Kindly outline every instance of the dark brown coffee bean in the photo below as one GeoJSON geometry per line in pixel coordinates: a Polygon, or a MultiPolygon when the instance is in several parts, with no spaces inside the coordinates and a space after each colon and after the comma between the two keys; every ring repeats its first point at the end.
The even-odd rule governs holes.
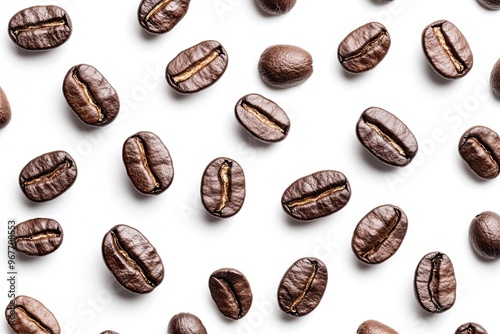
{"type": "Polygon", "coordinates": [[[280,283],[277,294],[279,305],[282,311],[290,315],[298,317],[307,315],[315,309],[319,304],[327,287],[328,275],[327,268],[321,260],[313,257],[301,258],[291,265],[284,275],[280,283]]]}
{"type": "Polygon", "coordinates": [[[397,334],[399,333],[390,327],[382,323],[375,320],[367,320],[362,323],[358,328],[356,334],[397,334]]]}
{"type": "Polygon", "coordinates": [[[354,231],[351,243],[352,249],[357,258],[361,261],[368,264],[378,264],[393,256],[400,246],[407,232],[408,222],[406,215],[399,207],[392,205],[383,205],[373,209],[364,216],[357,225],[354,231]]]}
{"type": "Polygon", "coordinates": [[[30,256],[42,256],[51,253],[59,248],[63,240],[63,232],[62,228],[58,222],[52,219],[46,218],[34,218],[21,223],[15,226],[12,232],[14,236],[14,246],[17,251],[30,256]]]}
{"type": "Polygon", "coordinates": [[[497,97],[500,97],[500,59],[498,59],[496,63],[494,65],[491,71],[490,76],[490,86],[492,90],[497,97]]]}
{"type": "Polygon", "coordinates": [[[207,334],[207,331],[201,320],[196,316],[190,313],[185,312],[174,315],[171,319],[168,324],[167,333],[170,334],[207,334]]]}
{"type": "Polygon", "coordinates": [[[381,161],[389,165],[399,167],[403,167],[409,164],[415,156],[418,150],[418,144],[416,138],[407,126],[393,114],[381,108],[371,107],[362,112],[356,126],[356,135],[361,144],[373,155],[381,161]]]}
{"type": "Polygon", "coordinates": [[[220,43],[209,39],[180,52],[174,59],[170,61],[166,68],[166,78],[168,83],[177,93],[184,94],[189,94],[197,92],[206,88],[212,85],[219,80],[226,70],[228,63],[228,56],[226,51],[220,43]]]}
{"type": "Polygon", "coordinates": [[[280,15],[288,13],[295,5],[296,4],[296,0],[256,0],[257,5],[266,13],[272,15],[280,15]]]}
{"type": "Polygon", "coordinates": [[[138,13],[138,19],[141,26],[148,32],[154,34],[158,34],[165,33],[173,29],[186,14],[189,8],[190,0],[142,0],[139,6],[138,13]]]}
{"type": "Polygon", "coordinates": [[[478,0],[479,3],[486,8],[492,10],[496,10],[500,9],[500,1],[498,0],[478,0]]]}
{"type": "Polygon", "coordinates": [[[491,211],[486,211],[477,215],[472,221],[469,227],[469,237],[472,247],[479,256],[488,259],[496,259],[500,258],[500,215],[491,211]]]}
{"type": "Polygon", "coordinates": [[[473,65],[473,54],[465,37],[459,29],[451,22],[444,20],[440,20],[430,24],[423,30],[422,37],[422,44],[423,50],[429,64],[437,74],[446,79],[456,79],[465,76],[471,69],[473,65]]]}
{"type": "Polygon", "coordinates": [[[30,51],[36,51],[45,50],[57,47],[61,45],[67,41],[71,35],[72,31],[72,24],[69,16],[65,10],[57,6],[49,5],[45,6],[35,6],[23,9],[14,15],[9,22],[8,29],[10,38],[21,48],[30,51]]]}
{"type": "Polygon", "coordinates": [[[210,162],[203,173],[201,184],[201,199],[205,208],[211,215],[222,218],[230,217],[236,214],[241,208],[244,202],[246,190],[245,185],[245,176],[242,167],[234,160],[223,157],[219,157],[210,162]]]}
{"type": "Polygon", "coordinates": [[[277,142],[285,139],[288,134],[290,127],[290,121],[285,111],[274,102],[258,94],[250,94],[241,98],[237,103],[235,107],[235,114],[238,121],[244,128],[248,132],[254,137],[259,140],[268,143],[277,142]]]}
{"type": "Polygon", "coordinates": [[[69,189],[73,184],[77,177],[77,167],[75,162],[71,156],[65,151],[53,151],[39,156],[27,163],[20,173],[19,182],[21,189],[27,198],[35,202],[42,202],[54,199],[69,189]]]}
{"type": "Polygon", "coordinates": [[[348,34],[339,44],[337,53],[340,64],[347,72],[354,73],[361,73],[375,68],[384,58],[388,52],[391,44],[391,38],[385,26],[377,22],[371,22],[359,27],[348,34]]]}
{"type": "Polygon", "coordinates": [[[458,145],[459,153],[470,169],[479,177],[485,179],[492,179],[497,177],[500,172],[500,136],[494,131],[484,126],[474,126],[465,131],[460,140],[458,145]]]}
{"type": "Polygon", "coordinates": [[[297,220],[306,221],[320,218],[335,213],[344,207],[349,201],[351,194],[350,184],[344,174],[340,172],[331,170],[324,170],[300,178],[292,183],[284,192],[281,199],[282,209],[292,218],[297,220]]]}
{"type": "Polygon", "coordinates": [[[291,45],[274,45],[265,49],[261,55],[258,64],[258,70],[262,80],[269,85],[278,88],[286,88],[299,85],[306,81],[313,74],[313,60],[311,54],[305,50],[297,46],[291,45]]]}
{"type": "Polygon", "coordinates": [[[120,284],[126,289],[134,293],[143,294],[151,292],[163,281],[164,275],[164,267],[161,259],[155,248],[143,234],[137,230],[127,225],[116,225],[104,236],[102,244],[102,253],[105,264],[120,284]]]}
{"type": "Polygon", "coordinates": [[[0,129],[3,128],[8,125],[11,119],[11,108],[7,98],[4,92],[0,86],[0,129]]]}
{"type": "Polygon", "coordinates": [[[118,95],[115,90],[96,68],[92,66],[84,64],[73,66],[68,72],[63,83],[63,93],[69,105],[82,122],[88,125],[95,126],[104,126],[109,124],[117,117],[120,107],[120,103],[118,95]]]}
{"type": "Polygon", "coordinates": [[[143,131],[130,136],[124,143],[122,151],[122,157],[127,173],[135,188],[140,192],[144,194],[153,195],[161,194],[171,185],[174,175],[173,163],[169,151],[158,136],[151,132],[143,131]]]}
{"type": "Polygon", "coordinates": [[[249,282],[241,272],[235,269],[229,268],[223,268],[213,272],[209,279],[209,288],[212,298],[220,311],[225,317],[236,320],[245,316],[251,307],[253,297],[249,282]]]}
{"type": "Polygon", "coordinates": [[[61,332],[59,324],[52,312],[43,304],[39,301],[29,296],[20,295],[11,300],[6,309],[5,314],[8,323],[12,329],[17,334],[60,334],[61,332]]]}
{"type": "Polygon", "coordinates": [[[488,333],[485,328],[478,324],[477,323],[469,322],[459,326],[455,332],[455,334],[488,334],[488,333]]]}
{"type": "Polygon", "coordinates": [[[440,313],[448,310],[454,305],[456,297],[456,282],[454,270],[452,263],[448,256],[440,252],[433,252],[424,256],[419,263],[416,269],[414,279],[414,292],[417,300],[423,309],[431,313],[440,313]]]}
{"type": "Polygon", "coordinates": [[[107,330],[106,331],[99,333],[102,334],[120,334],[114,331],[108,330],[107,330]]]}

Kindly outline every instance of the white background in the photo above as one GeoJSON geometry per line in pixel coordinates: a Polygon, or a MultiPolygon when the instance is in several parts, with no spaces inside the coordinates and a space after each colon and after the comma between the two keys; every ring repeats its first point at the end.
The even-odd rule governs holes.
{"type": "MultiPolygon", "coordinates": [[[[488,74],[500,55],[500,12],[486,10],[474,0],[395,0],[388,5],[368,0],[339,1],[299,0],[290,13],[275,18],[261,14],[253,0],[192,0],[187,16],[169,33],[153,37],[143,31],[136,18],[139,1],[66,0],[53,1],[16,0],[0,3],[0,23],[5,31],[0,36],[0,84],[9,99],[13,114],[11,123],[0,131],[0,171],[1,267],[7,273],[7,221],[12,218],[18,222],[37,217],[55,218],[64,228],[64,241],[57,251],[40,259],[17,255],[17,293],[32,296],[45,304],[57,316],[64,334],[91,334],[110,329],[121,333],[165,333],[170,317],[179,312],[191,312],[201,318],[209,333],[234,334],[331,332],[354,333],[362,321],[376,318],[401,333],[454,333],[458,326],[471,320],[481,324],[491,333],[500,333],[497,304],[500,299],[500,262],[481,260],[470,247],[467,228],[476,214],[486,210],[499,211],[500,180],[481,181],[469,171],[456,150],[461,134],[472,125],[484,125],[500,132],[500,100],[491,93],[488,74]],[[103,235],[116,224],[127,224],[140,230],[155,245],[165,264],[165,280],[149,295],[133,295],[119,286],[105,266],[100,253],[103,235]],[[279,206],[282,193],[297,178],[325,169],[341,170],[351,182],[352,196],[346,207],[335,214],[309,223],[292,222],[279,206]],[[367,152],[355,138],[355,124],[363,109],[378,105],[398,116],[416,135],[420,149],[414,161],[404,169],[384,166],[367,152]],[[116,120],[105,128],[91,128],[80,122],[67,105],[60,86],[68,69],[82,62],[95,66],[108,80],[120,95],[122,109],[116,120]],[[170,189],[156,197],[141,196],[130,183],[121,159],[122,144],[128,136],[143,130],[155,132],[164,142],[173,157],[175,176],[170,189]],[[378,266],[362,266],[352,253],[350,242],[355,225],[371,208],[388,203],[401,207],[409,218],[409,230],[401,247],[393,257],[378,266]],[[229,53],[229,65],[223,77],[212,87],[191,96],[177,96],[166,83],[163,73],[168,62],[181,51],[208,38],[220,41],[229,53]],[[40,54],[21,51],[7,36],[7,23],[17,11],[36,4],[58,4],[68,11],[75,28],[69,40],[58,48],[40,54]],[[296,259],[315,255],[327,265],[330,280],[321,303],[311,314],[298,319],[287,316],[277,306],[276,291],[282,275],[296,259]],[[222,155],[237,160],[246,172],[247,190],[244,206],[236,216],[225,220],[212,219],[201,206],[199,190],[203,170],[211,160],[222,155]],[[445,82],[429,68],[419,42],[425,26],[441,18],[453,22],[467,38],[474,55],[473,69],[462,79],[445,82]],[[27,162],[40,154],[59,149],[68,151],[76,161],[79,173],[73,188],[50,202],[35,204],[25,198],[18,185],[18,174],[27,162]],[[429,315],[420,308],[413,294],[413,273],[420,259],[432,250],[447,253],[454,265],[458,287],[456,304],[444,314],[429,315]],[[354,77],[343,71],[336,57],[337,44],[352,30],[371,21],[379,21],[388,28],[393,43],[386,57],[374,70],[354,77]],[[259,93],[277,102],[288,114],[293,124],[286,140],[270,145],[259,143],[243,131],[233,115],[235,102],[247,93],[259,93]],[[262,50],[274,44],[293,44],[308,50],[314,59],[314,73],[303,85],[287,89],[272,89],[260,80],[256,66],[262,50]],[[246,274],[255,298],[250,312],[242,320],[228,321],[219,313],[208,292],[208,277],[214,270],[231,266],[246,274]]],[[[4,306],[8,305],[8,284],[4,279],[0,291],[4,306]]],[[[11,332],[6,322],[2,322],[0,332],[11,332]]]]}

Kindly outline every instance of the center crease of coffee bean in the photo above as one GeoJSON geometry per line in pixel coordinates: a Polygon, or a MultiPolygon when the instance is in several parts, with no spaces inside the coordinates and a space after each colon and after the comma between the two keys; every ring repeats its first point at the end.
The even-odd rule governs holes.
{"type": "Polygon", "coordinates": [[[290,311],[297,314],[298,313],[296,308],[297,306],[309,291],[318,269],[318,263],[314,261],[309,260],[309,261],[314,267],[314,269],[310,275],[307,282],[306,281],[306,285],[299,296],[296,298],[290,307],[290,311]]]}
{"type": "Polygon", "coordinates": [[[474,137],[469,137],[464,143],[462,146],[464,146],[470,138],[470,140],[472,140],[484,150],[488,155],[492,162],[495,166],[496,169],[500,171],[500,167],[493,157],[491,152],[478,138],[474,137]]]}
{"type": "Polygon", "coordinates": [[[288,208],[292,208],[296,206],[305,205],[319,200],[330,195],[343,190],[346,189],[346,184],[343,184],[343,185],[331,188],[317,195],[314,195],[306,197],[302,199],[298,199],[285,204],[288,208]]]}
{"type": "Polygon", "coordinates": [[[186,81],[194,75],[202,70],[219,56],[223,53],[221,48],[217,48],[208,55],[193,64],[180,73],[172,77],[172,81],[176,84],[186,81]]]}
{"type": "Polygon", "coordinates": [[[48,173],[41,175],[25,182],[24,181],[24,186],[26,186],[38,183],[48,179],[54,179],[56,178],[70,168],[71,168],[72,164],[71,161],[65,160],[48,173]]]}
{"type": "Polygon", "coordinates": [[[77,74],[77,70],[75,67],[75,69],[72,76],[75,81],[83,90],[84,94],[86,97],[90,105],[94,107],[96,109],[98,116],[98,123],[102,123],[105,119],[105,115],[102,113],[102,109],[98,104],[95,98],[91,92],[86,84],[81,80],[80,79],[77,74]]]}
{"type": "Polygon", "coordinates": [[[144,20],[144,22],[148,22],[151,17],[151,16],[155,15],[158,11],[167,6],[168,3],[172,1],[170,0],[162,0],[147,14],[144,20]]]}
{"type": "Polygon", "coordinates": [[[260,121],[264,124],[285,134],[285,130],[275,123],[270,120],[256,108],[252,105],[246,102],[242,102],[241,106],[242,106],[244,110],[245,110],[256,117],[260,121]]]}
{"type": "Polygon", "coordinates": [[[439,275],[440,266],[442,258],[442,254],[441,253],[437,253],[437,254],[431,261],[431,274],[429,278],[428,285],[428,289],[430,296],[432,302],[438,310],[442,310],[443,309],[436,298],[436,294],[440,293],[437,291],[439,287],[434,281],[439,275]]]}
{"type": "Polygon", "coordinates": [[[143,144],[143,143],[142,139],[138,137],[134,137],[135,140],[140,152],[141,159],[143,166],[146,170],[151,180],[154,185],[154,187],[153,191],[157,189],[160,189],[160,184],[154,174],[149,165],[146,153],[146,150],[143,144]]]}
{"type": "Polygon", "coordinates": [[[456,69],[458,73],[462,73],[465,69],[465,67],[463,63],[458,59],[458,57],[453,54],[453,52],[450,47],[449,47],[445,37],[442,30],[442,26],[435,26],[434,28],[433,26],[433,31],[437,38],[440,44],[447,54],[456,69]]]}
{"type": "Polygon", "coordinates": [[[390,145],[394,147],[398,152],[401,155],[405,157],[407,157],[407,155],[403,148],[398,144],[389,136],[385,133],[376,125],[372,123],[365,121],[366,125],[367,125],[373,129],[387,141],[388,141],[390,145]]]}
{"type": "Polygon", "coordinates": [[[41,324],[40,320],[37,319],[24,308],[19,306],[16,306],[17,309],[21,312],[25,314],[27,318],[43,331],[48,332],[46,333],[51,334],[53,333],[49,329],[45,327],[41,324]]]}
{"type": "Polygon", "coordinates": [[[241,304],[241,302],[238,295],[234,289],[234,287],[227,281],[221,278],[218,278],[214,276],[211,277],[221,282],[224,286],[226,286],[228,290],[229,290],[236,301],[238,305],[238,314],[237,318],[241,318],[241,315],[243,310],[241,304]]]}
{"type": "Polygon", "coordinates": [[[65,17],[61,18],[59,18],[45,22],[35,25],[29,25],[24,27],[20,27],[15,29],[14,28],[12,32],[16,37],[17,40],[19,34],[33,30],[40,29],[49,28],[67,25],[67,22],[65,17]]]}
{"type": "Polygon", "coordinates": [[[367,260],[369,262],[371,262],[369,258],[372,254],[376,253],[383,243],[387,240],[397,227],[400,220],[401,215],[399,210],[395,209],[395,217],[391,223],[390,226],[389,231],[378,238],[372,246],[372,248],[366,252],[360,255],[367,260]]]}
{"type": "Polygon", "coordinates": [[[221,199],[219,205],[214,212],[219,213],[224,209],[227,204],[229,200],[229,191],[230,181],[229,176],[231,164],[232,163],[226,160],[220,167],[218,175],[221,186],[221,199]]]}
{"type": "Polygon", "coordinates": [[[341,63],[352,59],[357,58],[370,51],[373,47],[374,46],[379,43],[379,41],[386,37],[387,31],[384,30],[378,35],[370,41],[359,51],[355,54],[348,56],[344,56],[340,55],[341,59],[341,63]]]}
{"type": "Polygon", "coordinates": [[[16,238],[16,241],[33,240],[39,240],[44,239],[57,238],[61,236],[61,235],[60,231],[56,231],[58,230],[51,232],[43,232],[35,234],[31,236],[25,237],[20,237],[16,238]]]}

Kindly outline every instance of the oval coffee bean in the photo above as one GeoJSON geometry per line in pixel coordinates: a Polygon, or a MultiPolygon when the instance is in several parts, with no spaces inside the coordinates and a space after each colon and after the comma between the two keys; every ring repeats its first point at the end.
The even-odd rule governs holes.
{"type": "Polygon", "coordinates": [[[490,87],[495,95],[500,98],[500,59],[498,59],[494,65],[491,71],[490,76],[490,87]]]}
{"type": "Polygon", "coordinates": [[[454,304],[456,297],[456,282],[454,270],[452,263],[448,256],[440,252],[433,252],[424,256],[419,263],[416,269],[414,279],[414,291],[416,299],[424,310],[431,313],[441,313],[451,308],[454,304]]]}
{"type": "Polygon", "coordinates": [[[281,141],[287,137],[290,127],[290,121],[285,111],[274,102],[258,94],[250,94],[242,97],[237,103],[235,107],[235,114],[238,121],[243,127],[249,133],[258,140],[269,143],[281,141]]]}
{"type": "Polygon", "coordinates": [[[362,112],[356,126],[356,135],[361,144],[374,156],[381,161],[389,165],[399,167],[403,167],[409,164],[415,156],[418,150],[418,144],[416,138],[407,126],[393,114],[381,108],[371,107],[362,112]]]}
{"type": "Polygon", "coordinates": [[[295,5],[296,4],[296,0],[256,0],[257,5],[261,8],[261,10],[268,14],[273,15],[280,15],[288,13],[295,5]]]}
{"type": "Polygon", "coordinates": [[[203,174],[201,184],[201,199],[205,208],[211,215],[222,218],[226,218],[235,215],[241,208],[244,202],[246,192],[245,181],[245,176],[242,167],[234,160],[228,158],[220,157],[211,161],[206,168],[203,174]]]}
{"type": "Polygon", "coordinates": [[[496,10],[500,9],[500,0],[478,0],[479,3],[486,8],[492,10],[496,10]]]}
{"type": "Polygon", "coordinates": [[[54,252],[61,244],[63,240],[63,232],[62,228],[58,222],[52,219],[46,218],[34,218],[16,225],[12,231],[14,238],[14,246],[17,251],[30,256],[42,256],[54,252]]]}
{"type": "Polygon", "coordinates": [[[298,317],[307,315],[311,312],[319,305],[327,286],[328,277],[327,268],[321,260],[312,257],[302,258],[293,263],[283,276],[279,286],[277,295],[279,305],[282,311],[290,315],[298,317]]]}
{"type": "Polygon", "coordinates": [[[190,0],[142,0],[139,6],[138,13],[138,19],[141,26],[148,32],[154,34],[160,34],[165,33],[173,29],[186,14],[189,8],[190,0]]]}
{"type": "Polygon", "coordinates": [[[474,126],[465,131],[460,140],[458,145],[459,153],[470,169],[479,177],[485,179],[492,179],[497,177],[500,172],[500,137],[496,132],[485,126],[474,126]]]}
{"type": "Polygon", "coordinates": [[[402,243],[407,231],[408,221],[406,215],[399,207],[392,205],[383,205],[375,208],[364,216],[357,225],[354,231],[351,243],[352,249],[357,258],[362,262],[369,264],[379,264],[394,255],[402,243]]]}
{"type": "Polygon", "coordinates": [[[299,85],[306,81],[313,74],[313,60],[311,54],[305,50],[297,46],[291,45],[274,45],[265,49],[261,55],[258,64],[258,70],[262,80],[269,85],[278,88],[287,88],[299,85]]]}
{"type": "Polygon", "coordinates": [[[61,332],[59,324],[52,312],[43,304],[39,301],[29,296],[19,295],[10,301],[6,309],[5,314],[8,323],[12,329],[17,334],[60,334],[61,332]]]}
{"type": "Polygon", "coordinates": [[[149,195],[155,195],[163,193],[171,185],[174,175],[173,163],[169,151],[158,136],[151,132],[143,131],[130,136],[124,143],[122,151],[122,158],[128,175],[134,186],[139,192],[149,195]]]}
{"type": "Polygon", "coordinates": [[[331,170],[324,170],[300,178],[292,183],[284,192],[281,199],[282,209],[292,218],[297,220],[306,221],[320,218],[335,213],[344,207],[349,201],[351,194],[350,184],[344,174],[340,172],[331,170]]]}
{"type": "Polygon", "coordinates": [[[45,6],[35,6],[23,9],[17,13],[10,19],[8,27],[9,36],[17,46],[25,50],[34,51],[46,50],[60,46],[68,40],[72,32],[72,24],[69,16],[65,10],[57,6],[49,5],[45,6]]]}
{"type": "Polygon", "coordinates": [[[202,322],[198,317],[190,313],[185,312],[174,315],[171,319],[168,324],[167,333],[170,334],[207,334],[206,329],[202,322]]]}
{"type": "Polygon", "coordinates": [[[472,221],[469,227],[469,239],[472,247],[479,256],[488,259],[496,259],[500,258],[500,215],[491,211],[486,211],[477,215],[472,221]]]}
{"type": "Polygon", "coordinates": [[[382,323],[375,320],[367,320],[362,323],[358,328],[356,334],[397,334],[399,333],[390,327],[382,323]]]}
{"type": "Polygon", "coordinates": [[[7,98],[4,92],[0,86],[0,129],[5,127],[6,126],[7,126],[11,119],[11,108],[7,98]]]}
{"type": "Polygon", "coordinates": [[[27,163],[20,173],[19,179],[19,183],[22,191],[29,200],[36,202],[42,202],[54,199],[69,189],[73,184],[77,177],[77,167],[75,162],[71,156],[65,151],[53,151],[37,157],[27,163]]]}
{"type": "Polygon", "coordinates": [[[220,311],[225,317],[236,320],[245,316],[251,307],[253,297],[249,282],[241,272],[235,269],[229,268],[223,268],[213,272],[209,279],[209,288],[212,298],[220,311]]]}
{"type": "Polygon", "coordinates": [[[455,332],[455,334],[488,334],[488,333],[485,328],[478,324],[477,323],[469,322],[459,326],[455,332]]]}
{"type": "Polygon", "coordinates": [[[388,52],[391,44],[391,38],[385,26],[377,22],[371,22],[359,27],[348,34],[339,44],[337,53],[340,64],[348,73],[361,73],[375,68],[384,58],[388,52]]]}
{"type": "Polygon", "coordinates": [[[84,64],[80,64],[72,67],[66,74],[63,84],[63,93],[66,100],[69,105],[82,122],[88,125],[95,126],[104,126],[109,124],[117,117],[120,107],[120,103],[119,98],[115,90],[96,68],[92,66],[84,64]]]}
{"type": "Polygon", "coordinates": [[[117,225],[105,234],[102,244],[102,253],[105,264],[120,284],[126,289],[132,292],[140,294],[148,293],[154,290],[162,281],[164,277],[164,269],[162,261],[158,253],[155,248],[141,232],[127,225],[117,225]]]}
{"type": "Polygon", "coordinates": [[[212,40],[208,40],[195,45],[181,52],[173,59],[169,63],[166,68],[166,78],[168,83],[177,93],[184,94],[189,94],[197,92],[206,88],[212,85],[219,80],[226,70],[228,63],[228,56],[226,51],[220,43],[212,40]]]}
{"type": "Polygon", "coordinates": [[[422,44],[423,50],[429,64],[438,75],[448,80],[455,79],[465,76],[471,69],[473,65],[473,57],[472,52],[466,39],[460,30],[451,22],[444,20],[440,20],[430,24],[423,30],[422,37],[422,44]]]}

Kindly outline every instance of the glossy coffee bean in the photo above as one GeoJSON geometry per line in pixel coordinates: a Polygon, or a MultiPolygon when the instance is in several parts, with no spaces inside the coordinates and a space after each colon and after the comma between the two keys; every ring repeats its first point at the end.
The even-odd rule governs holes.
{"type": "Polygon", "coordinates": [[[356,332],[356,334],[397,334],[399,333],[390,327],[378,321],[374,320],[367,320],[362,323],[358,328],[356,332]]]}
{"type": "Polygon", "coordinates": [[[279,306],[282,311],[290,315],[298,317],[307,315],[315,309],[319,304],[323,296],[327,286],[328,276],[327,268],[321,260],[313,257],[309,257],[299,259],[291,265],[284,275],[279,285],[277,294],[279,306]]]}
{"type": "Polygon", "coordinates": [[[341,65],[347,72],[354,73],[361,73],[375,68],[385,57],[389,50],[391,43],[391,38],[385,26],[377,22],[371,22],[359,27],[348,34],[340,43],[337,51],[338,59],[341,65]]]}
{"type": "Polygon", "coordinates": [[[423,309],[431,313],[441,313],[448,310],[454,305],[456,297],[456,281],[454,269],[451,261],[447,255],[440,252],[433,252],[424,256],[419,263],[416,269],[414,277],[414,293],[417,300],[423,309]]]}
{"type": "Polygon", "coordinates": [[[186,14],[189,8],[190,0],[142,0],[138,9],[138,20],[143,29],[152,34],[160,34],[168,32],[174,28],[182,19],[186,14]]]}
{"type": "Polygon", "coordinates": [[[458,149],[460,155],[474,174],[483,179],[493,179],[497,177],[500,172],[500,137],[496,132],[489,128],[484,126],[474,126],[465,131],[461,137],[459,142],[458,149]]]}
{"type": "Polygon", "coordinates": [[[256,2],[259,7],[263,11],[268,14],[273,15],[280,15],[288,13],[295,5],[296,4],[296,0],[256,0],[256,2]]]}
{"type": "Polygon", "coordinates": [[[469,322],[459,326],[455,332],[455,334],[488,334],[488,333],[485,328],[478,324],[477,323],[469,322]]]}
{"type": "Polygon", "coordinates": [[[500,9],[500,0],[478,0],[479,3],[486,8],[492,10],[496,10],[500,9]]]}
{"type": "Polygon", "coordinates": [[[287,88],[299,85],[306,81],[313,74],[313,60],[311,54],[305,50],[297,46],[291,45],[274,45],[265,49],[261,55],[258,64],[258,70],[262,80],[269,85],[278,88],[287,88]]]}
{"type": "Polygon", "coordinates": [[[102,254],[105,264],[120,284],[126,289],[134,293],[143,294],[151,292],[163,281],[164,275],[164,267],[161,259],[155,248],[143,234],[137,230],[127,225],[117,225],[105,234],[102,244],[102,254]]]}
{"type": "Polygon", "coordinates": [[[409,164],[415,156],[418,150],[418,144],[416,138],[407,126],[398,118],[393,114],[381,108],[371,107],[362,112],[356,126],[356,134],[359,141],[371,154],[384,163],[392,166],[403,167],[409,164]]]}
{"type": "Polygon", "coordinates": [[[461,78],[467,74],[471,69],[473,65],[473,55],[470,47],[465,37],[459,29],[451,22],[444,20],[440,20],[430,24],[423,30],[422,37],[422,44],[423,50],[429,64],[437,74],[444,78],[449,80],[461,78]]]}
{"type": "Polygon", "coordinates": [[[8,125],[11,119],[11,108],[7,98],[4,92],[0,86],[0,129],[3,128],[8,125]]]}
{"type": "Polygon", "coordinates": [[[39,301],[29,296],[19,295],[10,301],[5,311],[5,315],[8,323],[12,329],[17,334],[60,334],[61,332],[59,324],[56,318],[50,310],[43,304],[39,301]]]}
{"type": "Polygon", "coordinates": [[[49,254],[59,248],[63,240],[63,232],[62,228],[58,222],[52,219],[46,218],[35,218],[23,222],[16,225],[12,231],[14,238],[14,246],[17,251],[30,256],[41,256],[49,254]]]}
{"type": "Polygon", "coordinates": [[[226,70],[228,63],[228,54],[224,48],[219,42],[212,40],[207,40],[182,51],[170,61],[166,68],[166,80],[173,90],[181,94],[189,94],[197,92],[209,87],[219,80],[226,70]]]}
{"type": "Polygon", "coordinates": [[[207,331],[201,320],[193,314],[185,312],[174,315],[171,319],[168,324],[167,330],[167,334],[207,334],[207,331]]]}
{"type": "Polygon", "coordinates": [[[498,59],[494,65],[491,71],[490,76],[490,86],[494,94],[498,97],[500,97],[500,59],[498,59]]]}
{"type": "Polygon", "coordinates": [[[60,46],[68,40],[72,32],[72,24],[69,16],[65,10],[57,6],[48,5],[46,6],[35,6],[24,9],[15,14],[10,20],[8,26],[9,35],[13,42],[21,48],[30,51],[37,51],[51,49],[60,46]]]}
{"type": "Polygon", "coordinates": [[[488,259],[496,259],[500,258],[500,215],[491,211],[486,211],[477,215],[472,221],[469,227],[469,239],[472,247],[479,256],[488,259]]]}
{"type": "Polygon", "coordinates": [[[20,173],[19,179],[19,183],[22,191],[29,200],[36,202],[43,202],[51,200],[59,196],[70,188],[77,178],[77,167],[75,162],[71,156],[65,151],[53,151],[39,156],[27,163],[20,173]]]}
{"type": "Polygon", "coordinates": [[[235,269],[229,268],[223,268],[213,272],[209,279],[209,288],[211,296],[219,310],[225,317],[236,320],[245,316],[251,307],[253,297],[250,285],[243,273],[235,269]]]}

